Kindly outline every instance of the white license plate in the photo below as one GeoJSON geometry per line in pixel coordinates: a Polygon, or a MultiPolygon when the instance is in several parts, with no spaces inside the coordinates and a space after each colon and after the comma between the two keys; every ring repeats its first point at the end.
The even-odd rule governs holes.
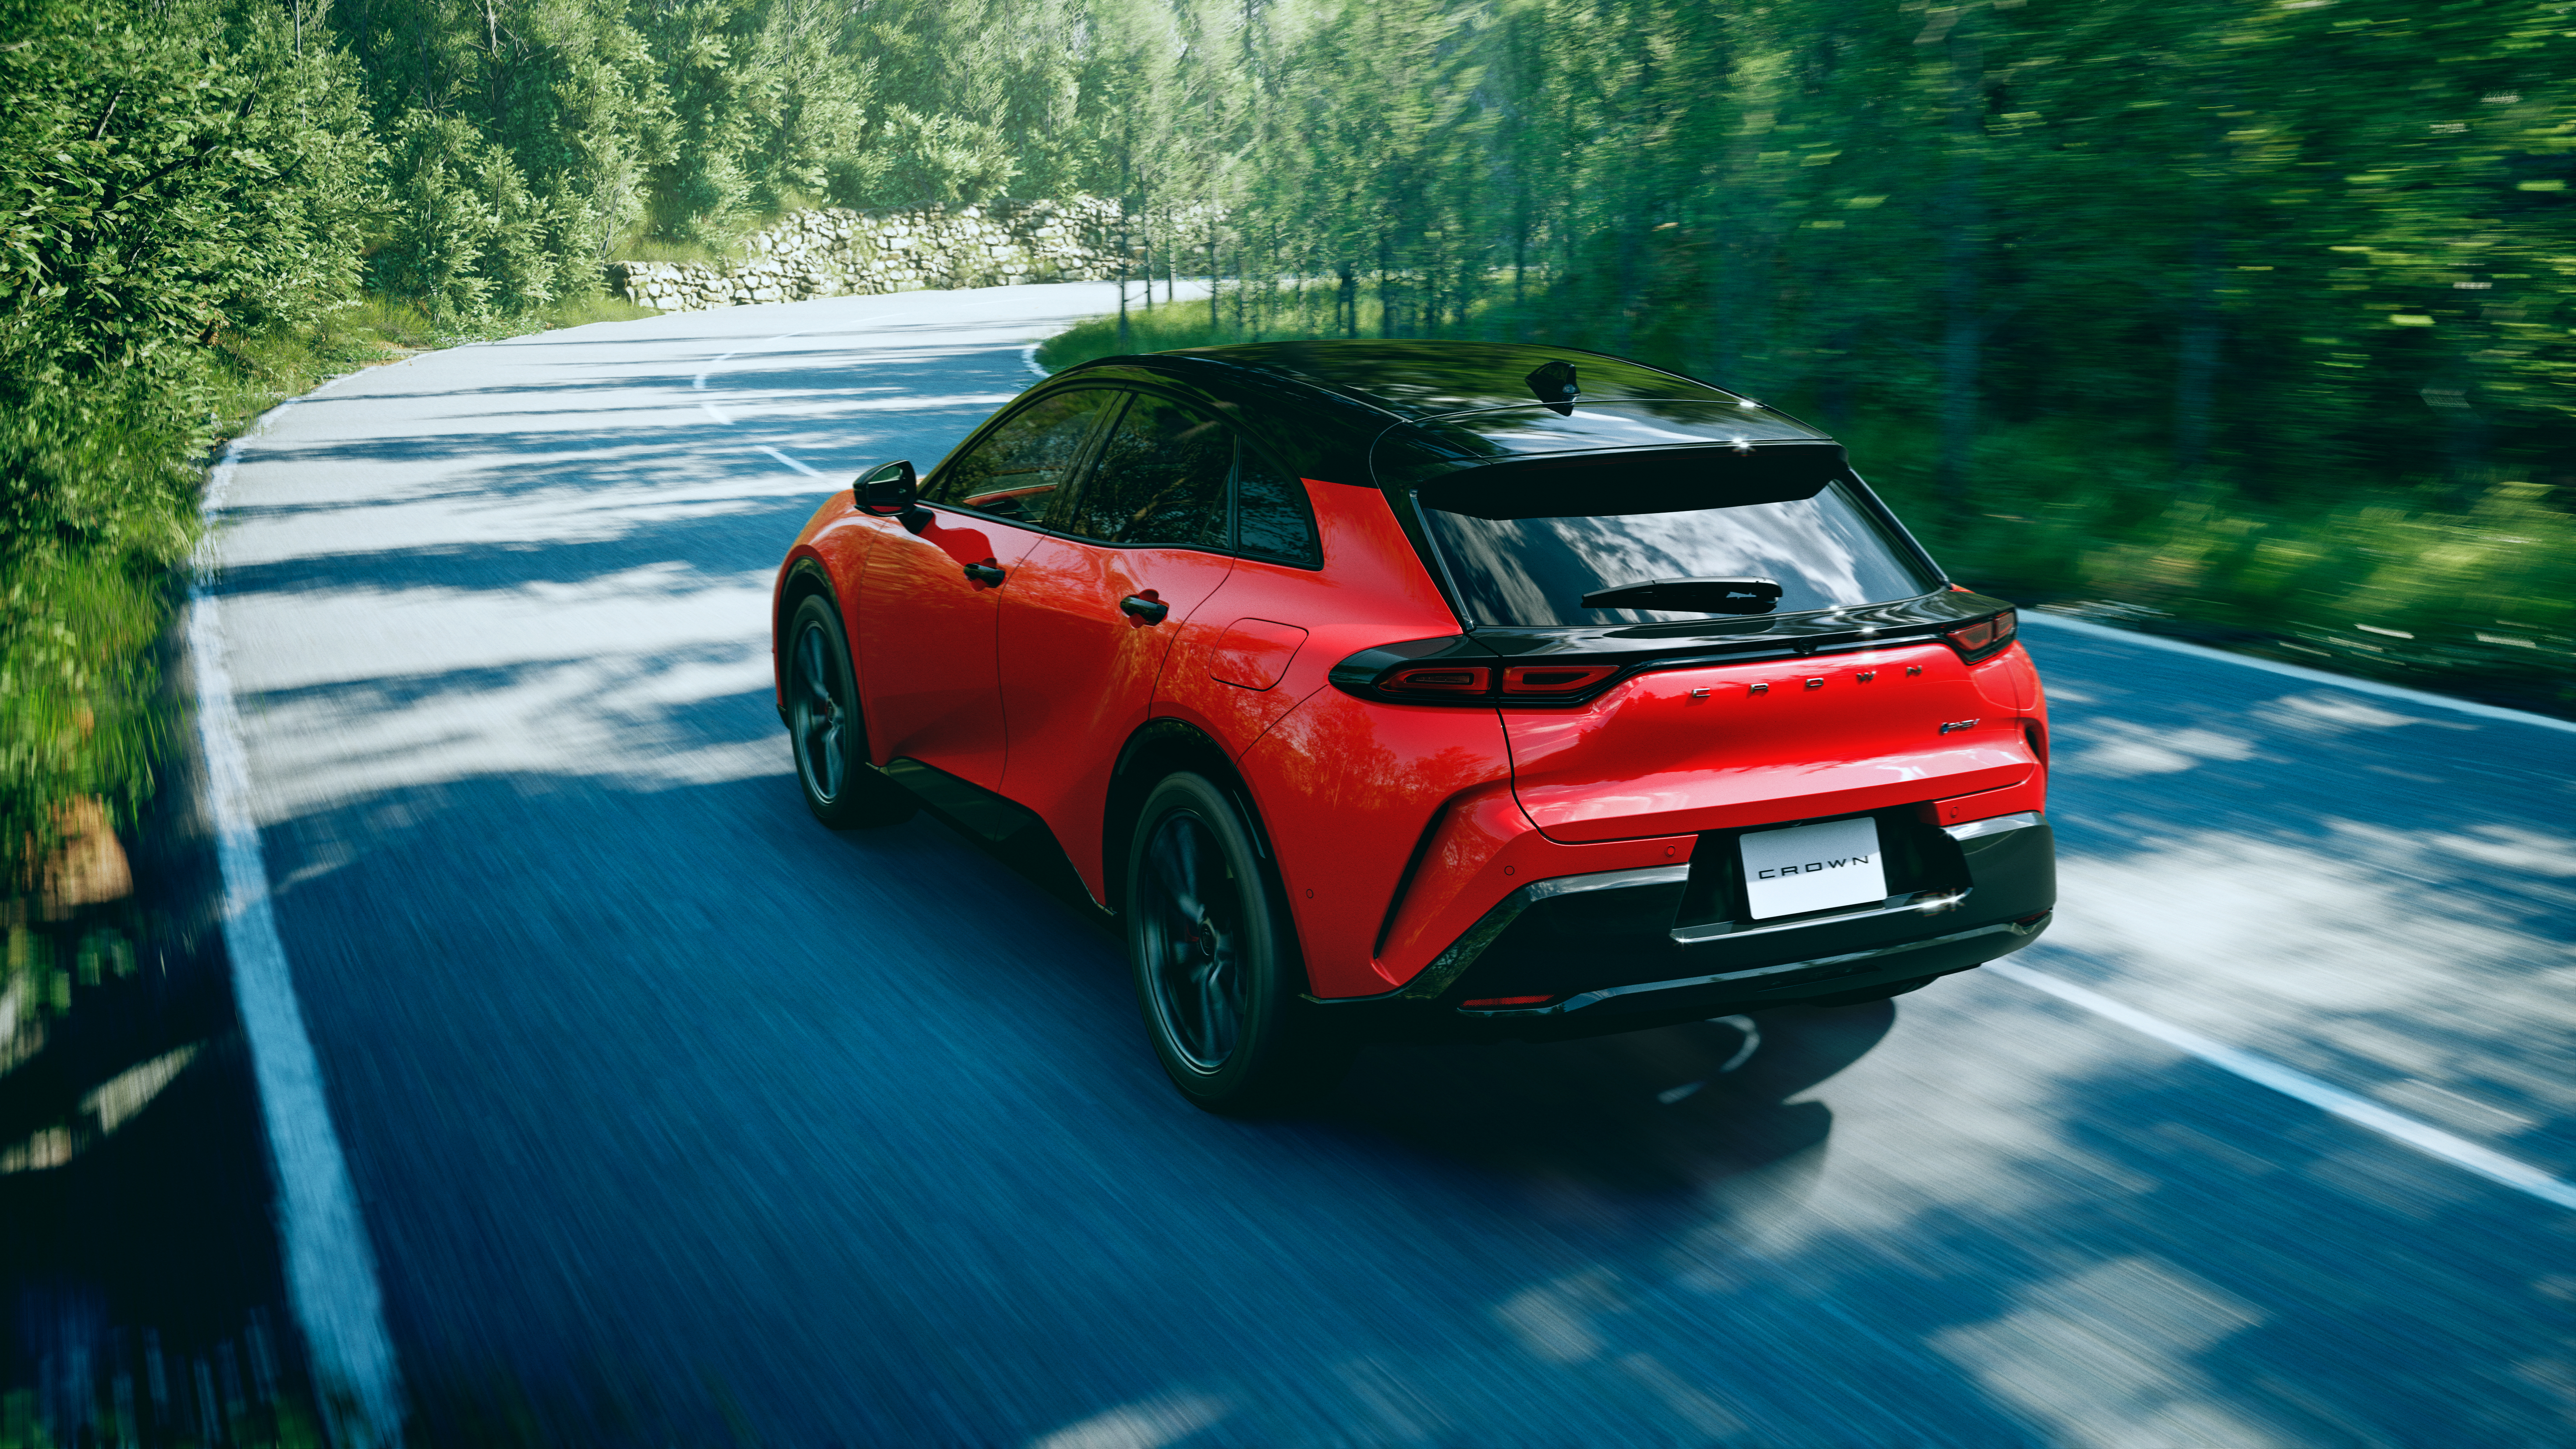
{"type": "Polygon", "coordinates": [[[1888,892],[1875,819],[1861,818],[1744,834],[1740,842],[1751,917],[1763,919],[1885,899],[1888,892]]]}

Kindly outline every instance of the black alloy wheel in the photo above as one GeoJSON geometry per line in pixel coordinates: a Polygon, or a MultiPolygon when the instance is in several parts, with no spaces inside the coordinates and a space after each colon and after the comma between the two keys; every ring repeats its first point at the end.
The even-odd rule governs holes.
{"type": "Polygon", "coordinates": [[[787,723],[802,792],[809,809],[821,823],[836,829],[897,823],[913,814],[917,806],[911,794],[869,765],[864,729],[849,664],[851,655],[830,598],[810,593],[796,605],[787,632],[787,723]]]}
{"type": "Polygon", "coordinates": [[[1199,774],[1166,776],[1148,795],[1129,850],[1126,917],[1131,960],[1145,1023],[1168,1075],[1190,1100],[1211,1112],[1242,1113],[1286,1106],[1331,1088],[1348,1064],[1352,1052],[1299,996],[1302,981],[1283,895],[1241,812],[1223,789],[1199,774]]]}

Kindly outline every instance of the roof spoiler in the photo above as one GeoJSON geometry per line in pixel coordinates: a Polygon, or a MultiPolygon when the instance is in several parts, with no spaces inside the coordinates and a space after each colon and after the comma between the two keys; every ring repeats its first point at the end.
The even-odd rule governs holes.
{"type": "Polygon", "coordinates": [[[1417,498],[1423,506],[1492,520],[1680,512],[1812,498],[1848,470],[1847,455],[1840,443],[1799,441],[1512,458],[1446,472],[1419,482],[1417,498]]]}

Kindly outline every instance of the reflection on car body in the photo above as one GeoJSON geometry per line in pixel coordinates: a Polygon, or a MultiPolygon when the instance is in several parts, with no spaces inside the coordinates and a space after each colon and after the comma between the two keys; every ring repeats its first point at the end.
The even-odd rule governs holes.
{"type": "Polygon", "coordinates": [[[1571,349],[1457,343],[1315,342],[1213,348],[1085,363],[1032,388],[917,482],[903,465],[823,504],[799,535],[777,577],[778,688],[809,807],[835,827],[899,820],[925,800],[966,829],[1053,842],[1099,907],[1123,918],[1147,1028],[1174,1083],[1204,1107],[1243,1111],[1330,1083],[1362,1039],[1590,1036],[1774,1006],[1878,1001],[2023,947],[2054,907],[2045,703],[2006,604],[1952,585],[1821,433],[1774,410],[1679,375],[1571,349]]]}

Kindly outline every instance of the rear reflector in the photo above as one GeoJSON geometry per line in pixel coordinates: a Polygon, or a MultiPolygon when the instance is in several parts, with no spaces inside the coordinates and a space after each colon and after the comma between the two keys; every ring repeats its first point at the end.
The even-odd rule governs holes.
{"type": "Polygon", "coordinates": [[[1548,995],[1529,995],[1479,999],[1465,1001],[1461,1005],[1468,1009],[1483,1009],[1541,1004],[1554,998],[1548,995]]]}

